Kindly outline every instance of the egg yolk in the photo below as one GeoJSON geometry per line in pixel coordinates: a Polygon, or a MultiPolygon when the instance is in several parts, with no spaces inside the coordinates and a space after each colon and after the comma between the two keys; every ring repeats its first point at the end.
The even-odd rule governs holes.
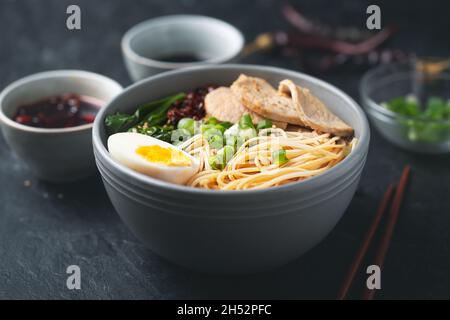
{"type": "Polygon", "coordinates": [[[136,149],[136,153],[141,156],[146,160],[150,162],[164,165],[169,166],[191,166],[191,159],[184,154],[180,151],[172,148],[166,148],[156,145],[151,145],[149,146],[141,146],[136,149]]]}

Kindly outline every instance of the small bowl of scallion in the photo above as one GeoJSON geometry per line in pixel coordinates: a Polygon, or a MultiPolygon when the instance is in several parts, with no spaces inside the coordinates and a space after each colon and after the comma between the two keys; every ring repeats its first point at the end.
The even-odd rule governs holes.
{"type": "Polygon", "coordinates": [[[363,106],[373,125],[386,140],[398,146],[415,152],[426,153],[445,153],[450,152],[450,74],[443,71],[430,73],[418,67],[417,61],[408,63],[383,65],[370,70],[363,76],[360,86],[360,92],[363,106]]]}

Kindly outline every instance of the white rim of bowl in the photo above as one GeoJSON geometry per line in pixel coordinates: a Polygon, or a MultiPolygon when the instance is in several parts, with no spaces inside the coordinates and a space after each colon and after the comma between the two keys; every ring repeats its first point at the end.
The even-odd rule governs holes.
{"type": "Polygon", "coordinates": [[[203,64],[218,64],[230,60],[238,55],[241,51],[244,45],[244,36],[237,28],[225,21],[211,17],[200,15],[168,15],[162,17],[146,20],[134,26],[126,32],[122,38],[121,43],[122,50],[126,57],[137,63],[151,67],[157,67],[167,69],[174,69],[200,65],[203,64]],[[168,62],[152,59],[141,55],[137,53],[131,48],[130,43],[135,36],[148,28],[148,24],[154,24],[154,26],[165,23],[178,20],[182,18],[185,19],[193,19],[197,20],[200,19],[225,26],[231,32],[234,34],[239,42],[235,51],[225,55],[203,60],[198,62],[190,62],[184,63],[168,62]]]}
{"type": "MultiPolygon", "coordinates": [[[[370,138],[370,131],[368,121],[364,112],[354,100],[340,89],[324,81],[300,72],[292,71],[276,67],[245,64],[224,64],[226,65],[198,66],[164,72],[146,79],[144,79],[128,87],[120,94],[114,99],[116,99],[130,90],[149,82],[155,81],[161,78],[175,74],[188,73],[194,71],[199,71],[212,68],[217,69],[240,68],[252,72],[265,71],[281,73],[295,77],[300,75],[306,80],[313,81],[346,100],[362,121],[362,125],[360,137],[355,149],[342,161],[322,174],[311,177],[303,181],[272,187],[265,189],[231,190],[213,190],[196,188],[183,185],[179,185],[163,181],[137,172],[113,160],[105,146],[101,140],[99,127],[104,124],[102,120],[105,116],[105,113],[111,102],[104,108],[100,110],[94,122],[94,126],[92,132],[94,151],[98,151],[98,154],[94,152],[96,158],[101,157],[98,161],[102,161],[102,157],[110,165],[118,170],[125,176],[129,176],[137,180],[140,184],[155,186],[168,190],[194,194],[202,194],[226,196],[243,196],[251,194],[260,194],[266,192],[272,192],[279,191],[301,185],[306,186],[310,185],[318,180],[324,179],[334,173],[340,168],[347,165],[351,161],[358,156],[357,152],[365,152],[364,149],[368,149],[370,138]]],[[[363,157],[358,161],[363,161],[363,157]]]]}
{"type": "MultiPolygon", "coordinates": [[[[47,134],[50,133],[62,133],[86,130],[93,127],[94,122],[87,124],[66,128],[45,128],[33,127],[18,123],[6,115],[3,111],[3,101],[10,92],[32,81],[45,81],[45,79],[53,77],[71,77],[75,76],[100,80],[100,81],[109,82],[109,85],[116,86],[119,94],[123,91],[123,87],[116,81],[103,75],[92,72],[81,70],[74,70],[68,69],[66,70],[56,70],[37,73],[18,79],[7,86],[0,94],[0,121],[9,126],[24,131],[47,134]]],[[[104,101],[104,105],[99,108],[97,115],[99,114],[101,109],[109,103],[109,101],[104,101]]]]}

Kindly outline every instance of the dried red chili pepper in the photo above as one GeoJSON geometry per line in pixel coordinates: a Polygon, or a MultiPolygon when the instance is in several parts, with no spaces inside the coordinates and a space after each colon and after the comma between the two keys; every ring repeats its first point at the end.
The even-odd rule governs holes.
{"type": "Polygon", "coordinates": [[[374,50],[389,38],[395,31],[395,27],[388,27],[366,39],[358,43],[353,43],[321,36],[295,33],[281,31],[275,32],[273,36],[276,45],[305,49],[318,49],[333,52],[338,54],[357,55],[368,53],[374,50]]]}
{"type": "Polygon", "coordinates": [[[296,28],[299,32],[312,35],[315,35],[333,38],[339,40],[358,42],[368,38],[372,35],[372,32],[354,27],[331,26],[319,21],[315,21],[306,17],[302,14],[289,3],[285,3],[282,7],[281,11],[286,21],[296,28]]]}

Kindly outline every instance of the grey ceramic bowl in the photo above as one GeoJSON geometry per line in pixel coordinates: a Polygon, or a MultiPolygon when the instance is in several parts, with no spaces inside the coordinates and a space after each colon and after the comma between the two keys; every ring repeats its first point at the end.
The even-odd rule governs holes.
{"type": "Polygon", "coordinates": [[[97,166],[102,176],[106,190],[116,210],[132,232],[156,253],[175,263],[195,269],[210,272],[245,273],[263,270],[282,265],[296,258],[319,243],[332,229],[343,215],[355,192],[366,158],[369,142],[369,128],[365,115],[357,104],[340,90],[318,79],[296,72],[270,67],[243,65],[224,65],[199,67],[169,72],[142,81],[128,88],[99,113],[94,125],[93,142],[97,166]],[[106,148],[106,137],[103,123],[106,115],[116,112],[133,112],[137,105],[181,91],[212,83],[228,86],[241,73],[262,77],[276,85],[280,80],[288,78],[308,88],[319,97],[338,115],[353,127],[359,142],[353,152],[343,161],[325,173],[302,182],[256,191],[211,191],[170,184],[138,173],[112,160],[106,148]]]}
{"type": "Polygon", "coordinates": [[[244,43],[244,38],[241,32],[231,25],[223,21],[211,17],[196,15],[172,15],[151,19],[138,24],[126,32],[122,39],[121,46],[126,67],[132,80],[137,81],[161,72],[203,64],[218,64],[233,61],[242,50],[244,43]],[[176,56],[196,56],[200,60],[196,62],[176,62],[164,61],[164,57],[172,57],[176,56]]]}
{"type": "Polygon", "coordinates": [[[4,89],[0,96],[0,121],[4,137],[10,147],[38,178],[49,181],[56,182],[71,181],[83,178],[95,172],[95,166],[92,149],[91,135],[93,123],[69,128],[54,129],[36,128],[20,124],[14,121],[12,117],[20,105],[31,103],[49,96],[67,93],[74,93],[94,97],[106,103],[123,90],[117,82],[104,76],[90,72],[74,70],[59,70],[39,73],[17,80],[4,89]]]}

